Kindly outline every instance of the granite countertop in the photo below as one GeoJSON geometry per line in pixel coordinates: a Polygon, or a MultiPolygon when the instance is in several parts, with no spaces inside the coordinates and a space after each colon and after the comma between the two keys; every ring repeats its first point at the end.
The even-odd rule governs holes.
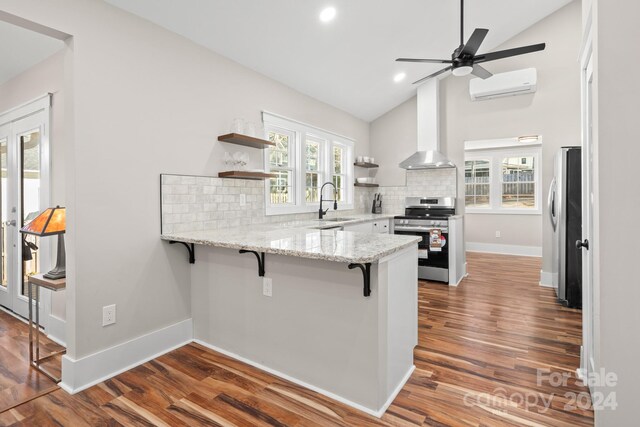
{"type": "Polygon", "coordinates": [[[347,263],[367,263],[376,261],[388,255],[415,244],[420,241],[421,237],[388,234],[384,233],[363,233],[338,230],[334,229],[324,230],[319,228],[326,227],[333,227],[379,219],[389,219],[394,215],[349,215],[348,221],[321,221],[315,220],[286,223],[265,224],[219,230],[211,230],[184,232],[161,235],[163,240],[189,243],[235,249],[241,249],[276,254],[347,263]]]}
{"type": "Polygon", "coordinates": [[[301,220],[280,222],[272,224],[264,224],[268,226],[285,226],[295,228],[309,228],[320,229],[340,227],[348,225],[379,220],[389,220],[398,214],[347,214],[343,215],[338,212],[332,211],[326,215],[325,219],[321,220],[314,219],[312,220],[301,220]],[[334,219],[341,219],[341,221],[337,221],[334,219]]]}

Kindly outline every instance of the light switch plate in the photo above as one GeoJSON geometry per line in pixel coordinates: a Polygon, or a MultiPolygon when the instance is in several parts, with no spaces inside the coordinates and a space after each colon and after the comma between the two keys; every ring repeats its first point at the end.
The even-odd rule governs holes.
{"type": "Polygon", "coordinates": [[[501,236],[501,232],[500,231],[496,231],[495,233],[495,237],[498,238],[502,237],[501,236]]]}

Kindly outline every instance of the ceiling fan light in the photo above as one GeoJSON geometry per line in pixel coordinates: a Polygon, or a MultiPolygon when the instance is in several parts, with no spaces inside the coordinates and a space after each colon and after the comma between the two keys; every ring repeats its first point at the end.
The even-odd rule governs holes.
{"type": "Polygon", "coordinates": [[[452,70],[452,74],[457,77],[467,76],[468,75],[472,73],[474,67],[465,65],[466,66],[463,66],[457,67],[452,70]]]}

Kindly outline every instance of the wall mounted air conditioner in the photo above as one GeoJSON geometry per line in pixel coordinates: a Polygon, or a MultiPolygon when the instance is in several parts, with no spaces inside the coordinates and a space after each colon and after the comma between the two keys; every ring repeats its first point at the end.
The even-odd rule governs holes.
{"type": "Polygon", "coordinates": [[[486,79],[476,78],[471,79],[469,83],[469,89],[472,102],[473,101],[492,99],[502,97],[519,95],[532,93],[536,92],[537,86],[537,73],[535,67],[503,73],[495,74],[491,77],[486,79]]]}

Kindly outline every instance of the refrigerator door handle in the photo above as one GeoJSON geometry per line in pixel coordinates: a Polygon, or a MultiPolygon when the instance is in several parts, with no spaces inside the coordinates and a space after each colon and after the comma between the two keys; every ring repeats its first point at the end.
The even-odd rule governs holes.
{"type": "Polygon", "coordinates": [[[557,227],[557,219],[558,215],[556,203],[556,178],[554,177],[551,183],[549,190],[548,203],[548,207],[550,218],[554,232],[557,227]]]}

